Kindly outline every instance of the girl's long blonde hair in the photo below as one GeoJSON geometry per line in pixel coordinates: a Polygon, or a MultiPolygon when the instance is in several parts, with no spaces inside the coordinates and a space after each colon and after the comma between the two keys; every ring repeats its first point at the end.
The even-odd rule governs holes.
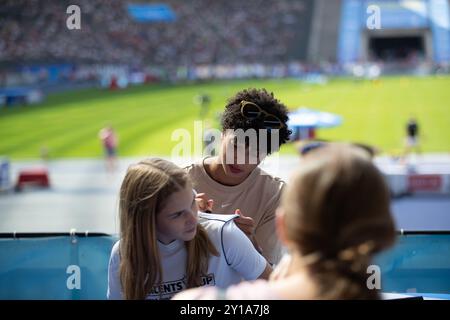
{"type": "MultiPolygon", "coordinates": [[[[163,277],[163,272],[157,243],[156,228],[156,216],[163,207],[167,199],[172,193],[182,190],[190,182],[186,172],[169,161],[157,158],[151,158],[142,161],[135,165],[130,166],[121,185],[119,210],[120,222],[120,268],[119,272],[123,295],[125,299],[144,299],[150,292],[153,286],[161,284],[163,277]]],[[[201,285],[201,276],[206,274],[210,255],[219,255],[202,226],[198,225],[197,233],[193,240],[185,242],[187,253],[187,268],[186,272],[188,288],[201,285]]]]}
{"type": "Polygon", "coordinates": [[[367,289],[367,269],[374,254],[392,245],[395,240],[395,227],[390,210],[390,195],[382,175],[372,162],[368,154],[360,148],[337,144],[324,147],[307,154],[301,166],[294,176],[283,197],[282,205],[285,215],[286,236],[294,243],[307,265],[307,269],[318,289],[318,298],[329,299],[375,299],[379,297],[377,291],[367,289]]]}

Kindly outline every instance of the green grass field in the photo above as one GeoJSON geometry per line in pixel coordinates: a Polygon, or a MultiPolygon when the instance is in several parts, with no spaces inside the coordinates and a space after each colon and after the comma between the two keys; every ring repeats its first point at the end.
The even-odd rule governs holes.
{"type": "MultiPolygon", "coordinates": [[[[450,77],[388,77],[375,82],[356,82],[346,79],[336,79],[323,86],[302,83],[296,80],[265,80],[222,82],[171,86],[155,85],[135,87],[116,92],[94,89],[48,95],[43,104],[0,109],[0,156],[6,156],[13,159],[38,158],[42,147],[47,146],[50,158],[73,157],[102,157],[102,150],[97,135],[100,128],[109,122],[116,128],[120,140],[119,155],[124,156],[170,155],[172,148],[179,142],[171,140],[171,133],[178,128],[184,128],[192,132],[199,112],[199,107],[193,99],[201,92],[210,94],[212,101],[209,116],[217,127],[217,116],[222,110],[227,99],[240,89],[251,87],[264,87],[271,91],[291,109],[304,106],[340,114],[344,120],[343,126],[331,129],[318,130],[318,138],[369,143],[379,147],[383,153],[399,154],[403,147],[405,123],[411,114],[418,119],[423,134],[422,150],[426,152],[450,152],[450,77]]],[[[282,148],[283,153],[295,153],[293,145],[282,148]]]]}

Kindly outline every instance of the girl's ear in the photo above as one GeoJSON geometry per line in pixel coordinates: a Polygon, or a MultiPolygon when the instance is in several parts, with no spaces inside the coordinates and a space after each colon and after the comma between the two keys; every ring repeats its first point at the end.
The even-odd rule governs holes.
{"type": "Polygon", "coordinates": [[[281,206],[276,211],[276,215],[275,219],[276,225],[276,231],[279,238],[283,245],[287,245],[289,241],[288,240],[286,235],[285,218],[285,213],[281,206]]]}

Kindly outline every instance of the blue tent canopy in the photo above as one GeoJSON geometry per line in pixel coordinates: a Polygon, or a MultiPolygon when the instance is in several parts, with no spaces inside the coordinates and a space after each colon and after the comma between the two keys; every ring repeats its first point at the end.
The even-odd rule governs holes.
{"type": "Polygon", "coordinates": [[[292,112],[289,115],[288,127],[293,128],[326,128],[338,126],[342,123],[342,117],[331,113],[315,110],[308,108],[302,107],[292,112]]]}

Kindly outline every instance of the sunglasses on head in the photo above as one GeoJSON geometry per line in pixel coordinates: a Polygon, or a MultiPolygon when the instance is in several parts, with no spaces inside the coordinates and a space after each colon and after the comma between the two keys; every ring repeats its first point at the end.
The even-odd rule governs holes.
{"type": "Polygon", "coordinates": [[[241,106],[241,113],[246,119],[253,120],[262,118],[265,128],[270,129],[280,129],[286,126],[279,118],[274,115],[267,112],[260,107],[255,103],[243,100],[240,104],[241,106]]]}

